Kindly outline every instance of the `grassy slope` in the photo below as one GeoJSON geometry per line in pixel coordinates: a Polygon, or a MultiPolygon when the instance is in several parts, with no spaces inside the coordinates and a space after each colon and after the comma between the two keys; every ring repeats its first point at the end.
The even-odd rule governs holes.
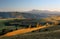
{"type": "Polygon", "coordinates": [[[60,26],[52,26],[54,27],[45,28],[49,30],[48,31],[44,31],[44,28],[42,32],[35,32],[27,33],[22,35],[18,35],[10,37],[5,37],[0,39],[60,39],[60,26]]]}

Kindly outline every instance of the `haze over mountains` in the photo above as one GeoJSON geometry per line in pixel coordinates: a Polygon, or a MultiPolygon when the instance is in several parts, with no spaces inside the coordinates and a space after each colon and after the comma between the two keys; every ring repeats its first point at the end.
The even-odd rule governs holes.
{"type": "Polygon", "coordinates": [[[32,11],[22,12],[0,12],[0,18],[31,18],[38,19],[47,17],[55,15],[58,16],[60,15],[60,12],[54,11],[41,10],[30,10],[32,11]]]}

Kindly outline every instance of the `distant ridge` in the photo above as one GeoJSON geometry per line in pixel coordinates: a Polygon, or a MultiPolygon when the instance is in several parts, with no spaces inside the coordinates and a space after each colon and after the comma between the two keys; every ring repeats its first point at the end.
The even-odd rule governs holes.
{"type": "Polygon", "coordinates": [[[32,11],[20,12],[0,12],[0,18],[26,18],[37,19],[44,18],[55,15],[56,16],[58,16],[59,15],[60,17],[60,12],[53,12],[45,10],[30,10],[32,11]]]}

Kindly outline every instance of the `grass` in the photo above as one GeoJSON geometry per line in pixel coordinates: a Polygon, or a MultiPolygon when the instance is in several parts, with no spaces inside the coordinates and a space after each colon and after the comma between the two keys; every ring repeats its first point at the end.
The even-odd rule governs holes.
{"type": "Polygon", "coordinates": [[[60,39],[60,30],[54,30],[56,31],[46,32],[40,32],[28,33],[20,35],[18,35],[10,37],[4,37],[0,39],[60,39]]]}
{"type": "MultiPolygon", "coordinates": [[[[60,26],[58,25],[58,26],[52,26],[53,27],[45,28],[45,29],[48,29],[48,31],[44,31],[44,28],[43,31],[40,31],[40,32],[29,32],[29,33],[21,34],[21,35],[15,35],[15,36],[11,36],[11,37],[4,37],[0,39],[60,39],[60,26]]],[[[41,30],[42,30],[42,29],[41,30]]]]}
{"type": "MultiPolygon", "coordinates": [[[[39,31],[41,32],[35,31],[36,32],[31,32],[19,35],[12,36],[10,37],[6,37],[0,38],[1,39],[60,39],[60,25],[55,25],[57,26],[53,26],[48,28],[40,29],[39,31]],[[47,31],[44,30],[47,29],[47,31]]],[[[5,21],[1,20],[0,19],[0,23],[1,27],[0,25],[0,30],[5,29],[15,29],[17,27],[13,26],[6,26],[3,24],[6,20],[5,21]],[[2,28],[2,26],[3,26],[3,27],[2,28]]],[[[19,26],[18,28],[20,28],[19,26]]]]}

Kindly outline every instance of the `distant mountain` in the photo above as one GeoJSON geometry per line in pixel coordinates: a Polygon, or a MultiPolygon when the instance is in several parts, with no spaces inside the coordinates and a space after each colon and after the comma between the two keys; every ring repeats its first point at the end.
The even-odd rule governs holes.
{"type": "Polygon", "coordinates": [[[41,16],[46,16],[44,17],[50,16],[54,16],[52,15],[56,16],[60,16],[60,12],[56,11],[52,11],[44,10],[36,10],[34,9],[30,11],[27,11],[27,13],[39,14],[41,16]]]}
{"type": "Polygon", "coordinates": [[[26,18],[37,19],[44,18],[55,15],[56,16],[58,16],[59,15],[60,17],[60,12],[53,12],[45,10],[30,10],[32,11],[22,12],[0,12],[0,18],[26,18]]]}
{"type": "Polygon", "coordinates": [[[56,11],[52,11],[44,10],[36,10],[34,9],[30,11],[26,11],[29,13],[34,13],[37,14],[35,13],[41,14],[39,13],[44,13],[47,14],[45,13],[50,14],[60,14],[60,12],[56,11]]]}

